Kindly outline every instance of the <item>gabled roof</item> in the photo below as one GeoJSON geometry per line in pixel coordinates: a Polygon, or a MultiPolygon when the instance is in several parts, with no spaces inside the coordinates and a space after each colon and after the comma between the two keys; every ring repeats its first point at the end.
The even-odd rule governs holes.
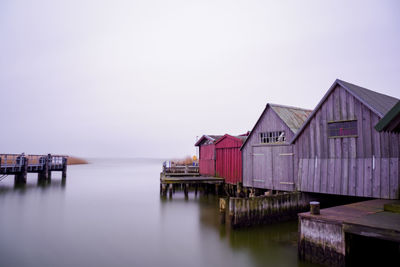
{"type": "Polygon", "coordinates": [[[375,129],[380,132],[383,131],[400,132],[400,101],[398,101],[396,105],[394,105],[390,111],[375,125],[375,129]]]}
{"type": "Polygon", "coordinates": [[[274,104],[269,104],[274,111],[291,130],[294,134],[295,133],[299,130],[302,125],[306,120],[310,114],[311,114],[312,110],[305,109],[294,107],[280,105],[274,104]]]}
{"type": "Polygon", "coordinates": [[[269,107],[271,108],[282,121],[282,122],[286,124],[290,130],[295,134],[301,126],[311,113],[313,111],[311,110],[295,107],[281,105],[269,103],[267,103],[266,107],[257,121],[250,134],[243,144],[241,148],[242,149],[250,138],[256,128],[261,121],[269,107]]]}
{"type": "Polygon", "coordinates": [[[358,100],[366,106],[378,116],[382,118],[399,100],[396,98],[373,91],[338,79],[336,79],[327,92],[317,105],[311,114],[293,138],[290,143],[294,142],[306,127],[311,120],[315,115],[325,101],[336,87],[338,84],[358,100]]]}
{"type": "Polygon", "coordinates": [[[381,119],[399,100],[399,99],[386,95],[364,88],[344,81],[337,79],[334,84],[337,83],[340,85],[361,102],[377,114],[381,119]]]}
{"type": "Polygon", "coordinates": [[[247,138],[249,136],[245,135],[241,135],[235,136],[227,134],[225,134],[225,135],[218,139],[215,143],[216,144],[222,141],[223,139],[227,138],[236,139],[242,142],[244,142],[247,138]]]}
{"type": "Polygon", "coordinates": [[[218,139],[219,140],[214,143],[217,144],[226,138],[237,139],[238,141],[242,141],[242,143],[245,139],[246,141],[247,136],[236,136],[228,134],[225,134],[225,135],[218,139]]]}
{"type": "Polygon", "coordinates": [[[222,137],[222,135],[203,135],[195,144],[195,146],[199,146],[204,140],[208,140],[213,143],[214,143],[222,137]]]}

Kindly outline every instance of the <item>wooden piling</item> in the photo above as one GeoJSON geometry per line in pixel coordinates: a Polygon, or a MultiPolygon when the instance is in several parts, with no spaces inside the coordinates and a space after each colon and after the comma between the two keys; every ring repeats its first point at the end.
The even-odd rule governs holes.
{"type": "Polygon", "coordinates": [[[186,200],[188,197],[188,184],[184,184],[184,193],[186,200]]]}
{"type": "Polygon", "coordinates": [[[169,184],[169,198],[172,198],[173,192],[173,184],[169,184]]]}
{"type": "Polygon", "coordinates": [[[226,207],[227,199],[225,198],[220,198],[219,201],[220,220],[220,221],[221,224],[225,224],[226,220],[226,207]]]}
{"type": "Polygon", "coordinates": [[[17,157],[17,164],[19,164],[21,168],[19,173],[15,174],[15,183],[18,184],[26,184],[27,180],[28,162],[28,158],[23,155],[25,154],[23,154],[17,157]]]}
{"type": "Polygon", "coordinates": [[[65,180],[67,176],[67,158],[64,157],[62,160],[63,164],[62,173],[62,179],[63,179],[65,180]]]}

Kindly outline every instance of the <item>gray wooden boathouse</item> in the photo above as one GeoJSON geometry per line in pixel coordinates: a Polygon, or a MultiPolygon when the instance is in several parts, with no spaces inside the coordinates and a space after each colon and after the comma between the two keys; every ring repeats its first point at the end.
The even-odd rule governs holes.
{"type": "Polygon", "coordinates": [[[311,110],[268,103],[252,130],[249,136],[242,146],[243,172],[243,186],[250,187],[274,190],[291,191],[295,190],[295,170],[296,168],[294,158],[294,145],[289,143],[311,113],[311,110]]]}
{"type": "Polygon", "coordinates": [[[400,179],[399,165],[400,151],[400,133],[386,131],[385,126],[395,122],[396,116],[391,116],[381,123],[380,132],[374,128],[389,112],[398,102],[396,98],[375,92],[341,80],[336,80],[316,107],[305,123],[292,139],[290,144],[295,144],[294,149],[295,160],[299,162],[296,170],[297,190],[304,192],[309,192],[389,199],[398,199],[400,179]]]}

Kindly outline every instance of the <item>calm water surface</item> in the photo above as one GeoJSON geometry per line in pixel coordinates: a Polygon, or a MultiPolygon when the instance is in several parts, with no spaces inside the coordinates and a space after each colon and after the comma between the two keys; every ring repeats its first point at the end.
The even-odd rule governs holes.
{"type": "Polygon", "coordinates": [[[218,220],[218,203],[215,197],[190,194],[186,201],[182,192],[176,192],[172,199],[161,199],[159,193],[159,173],[161,169],[161,163],[156,161],[130,160],[115,160],[95,159],[90,165],[69,166],[66,184],[61,183],[61,174],[54,173],[51,184],[46,186],[37,186],[37,175],[28,175],[28,185],[23,188],[14,188],[12,175],[0,182],[0,266],[186,266],[311,266],[297,261],[297,223],[293,222],[245,230],[233,231],[220,226],[218,220]]]}

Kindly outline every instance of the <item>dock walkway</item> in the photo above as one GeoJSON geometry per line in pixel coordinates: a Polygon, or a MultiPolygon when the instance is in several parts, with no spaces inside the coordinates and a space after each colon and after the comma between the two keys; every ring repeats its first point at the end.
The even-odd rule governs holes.
{"type": "Polygon", "coordinates": [[[0,176],[15,175],[15,183],[26,183],[27,179],[27,173],[38,173],[38,178],[44,180],[51,179],[51,171],[58,171],[62,172],[62,178],[65,179],[66,177],[67,165],[67,156],[55,155],[47,154],[49,155],[36,155],[14,154],[0,154],[0,176]]]}

